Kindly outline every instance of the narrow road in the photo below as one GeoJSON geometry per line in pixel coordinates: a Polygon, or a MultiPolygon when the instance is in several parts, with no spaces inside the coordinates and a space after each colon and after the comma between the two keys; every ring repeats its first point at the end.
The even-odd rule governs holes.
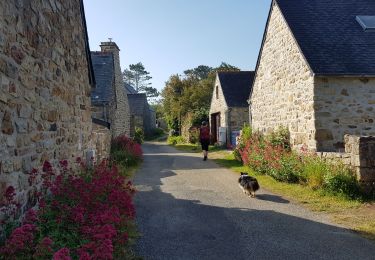
{"type": "Polygon", "coordinates": [[[147,143],[143,145],[144,151],[144,164],[136,174],[134,182],[138,191],[135,197],[137,216],[137,223],[141,236],[136,246],[136,253],[146,259],[316,259],[375,259],[375,244],[343,228],[333,224],[322,214],[313,213],[283,198],[261,189],[256,199],[251,199],[244,195],[237,184],[238,174],[218,166],[210,160],[203,162],[200,155],[178,151],[171,147],[158,143],[147,143]]]}

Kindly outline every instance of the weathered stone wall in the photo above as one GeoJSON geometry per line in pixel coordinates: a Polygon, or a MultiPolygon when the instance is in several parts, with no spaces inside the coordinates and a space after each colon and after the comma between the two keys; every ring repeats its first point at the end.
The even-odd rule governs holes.
{"type": "Polygon", "coordinates": [[[318,152],[317,154],[322,158],[335,162],[340,162],[344,164],[353,168],[364,192],[370,194],[375,192],[375,136],[365,136],[345,135],[344,138],[345,152],[318,152]]]}
{"type": "Polygon", "coordinates": [[[79,0],[58,0],[52,1],[43,0],[39,1],[0,1],[0,138],[1,142],[0,151],[0,187],[12,185],[19,191],[18,196],[20,204],[24,207],[30,198],[31,190],[28,181],[29,173],[33,167],[37,168],[41,166],[46,159],[56,164],[58,160],[85,156],[85,150],[90,147],[91,127],[90,95],[91,88],[89,84],[88,71],[85,49],[85,33],[82,20],[79,0]]]}
{"type": "Polygon", "coordinates": [[[228,108],[221,88],[220,83],[218,76],[216,76],[215,85],[211,101],[210,110],[209,114],[211,115],[216,113],[220,113],[220,126],[223,127],[227,126],[227,112],[228,108]],[[217,94],[219,95],[216,95],[216,87],[218,91],[217,94]]]}
{"type": "Polygon", "coordinates": [[[229,126],[231,131],[241,130],[245,124],[249,124],[249,111],[248,107],[243,108],[239,107],[234,107],[236,108],[230,108],[229,113],[229,126]]]}
{"type": "Polygon", "coordinates": [[[375,136],[375,78],[337,78],[333,77],[325,78],[316,77],[315,80],[315,91],[314,104],[316,123],[316,129],[317,149],[320,151],[339,151],[344,149],[344,135],[347,134],[362,136],[370,135],[375,136]]]}
{"type": "Polygon", "coordinates": [[[286,23],[277,5],[274,5],[267,30],[258,68],[256,73],[250,105],[252,122],[251,123],[252,127],[263,132],[268,132],[273,130],[282,125],[289,128],[292,145],[298,149],[301,145],[306,144],[310,150],[316,150],[315,133],[313,88],[314,82],[311,71],[299,49],[297,44],[286,23]]]}
{"type": "Polygon", "coordinates": [[[129,137],[131,133],[130,128],[130,114],[128,98],[124,88],[124,83],[122,77],[122,73],[120,63],[119,52],[120,50],[117,45],[113,42],[102,42],[100,46],[101,47],[101,51],[106,52],[112,52],[114,57],[115,82],[115,92],[116,98],[113,116],[111,127],[112,131],[113,137],[116,137],[122,134],[127,134],[129,137]]]}
{"type": "Polygon", "coordinates": [[[110,153],[111,141],[112,137],[111,132],[109,129],[99,125],[95,124],[93,124],[93,130],[91,139],[94,147],[93,147],[96,151],[96,161],[99,162],[104,159],[109,158],[110,153]]]}

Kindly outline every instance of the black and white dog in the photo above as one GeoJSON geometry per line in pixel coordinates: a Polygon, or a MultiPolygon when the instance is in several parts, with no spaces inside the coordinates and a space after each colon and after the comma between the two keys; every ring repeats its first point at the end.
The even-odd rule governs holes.
{"type": "Polygon", "coordinates": [[[251,197],[255,198],[255,193],[260,187],[256,178],[249,176],[247,173],[241,172],[241,175],[238,181],[240,186],[244,193],[251,197]]]}

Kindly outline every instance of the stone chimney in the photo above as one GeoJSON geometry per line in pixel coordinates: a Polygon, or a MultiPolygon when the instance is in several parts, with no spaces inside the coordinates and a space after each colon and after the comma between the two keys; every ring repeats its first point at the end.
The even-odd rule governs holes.
{"type": "Polygon", "coordinates": [[[130,135],[130,112],[127,94],[125,93],[124,84],[122,77],[122,73],[120,63],[120,59],[119,54],[120,50],[116,43],[109,39],[109,42],[101,42],[100,47],[102,52],[109,52],[113,54],[114,61],[115,83],[115,97],[116,101],[114,107],[114,117],[112,121],[111,130],[112,128],[113,137],[117,137],[118,135],[125,134],[130,135]]]}

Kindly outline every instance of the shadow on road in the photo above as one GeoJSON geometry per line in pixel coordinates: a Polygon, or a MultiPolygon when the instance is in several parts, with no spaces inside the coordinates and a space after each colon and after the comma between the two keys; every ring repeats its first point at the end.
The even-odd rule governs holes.
{"type": "MultiPolygon", "coordinates": [[[[146,259],[374,259],[375,245],[369,241],[360,237],[346,229],[270,210],[259,210],[226,206],[221,207],[203,204],[202,201],[177,198],[172,194],[163,191],[163,179],[176,175],[174,170],[199,168],[206,165],[202,163],[191,163],[199,158],[191,158],[187,155],[176,158],[172,155],[162,155],[166,151],[157,151],[160,155],[152,155],[153,146],[148,146],[144,164],[141,170],[135,176],[134,183],[139,189],[135,197],[135,202],[137,214],[137,225],[142,236],[135,247],[138,254],[146,259]]],[[[257,199],[281,203],[288,203],[288,201],[277,196],[264,194],[259,194],[257,199]]],[[[206,163],[207,168],[212,166],[206,163]]]]}
{"type": "Polygon", "coordinates": [[[260,195],[256,195],[256,199],[268,201],[279,203],[289,203],[289,200],[287,200],[283,198],[280,196],[268,194],[258,194],[260,195]]]}

